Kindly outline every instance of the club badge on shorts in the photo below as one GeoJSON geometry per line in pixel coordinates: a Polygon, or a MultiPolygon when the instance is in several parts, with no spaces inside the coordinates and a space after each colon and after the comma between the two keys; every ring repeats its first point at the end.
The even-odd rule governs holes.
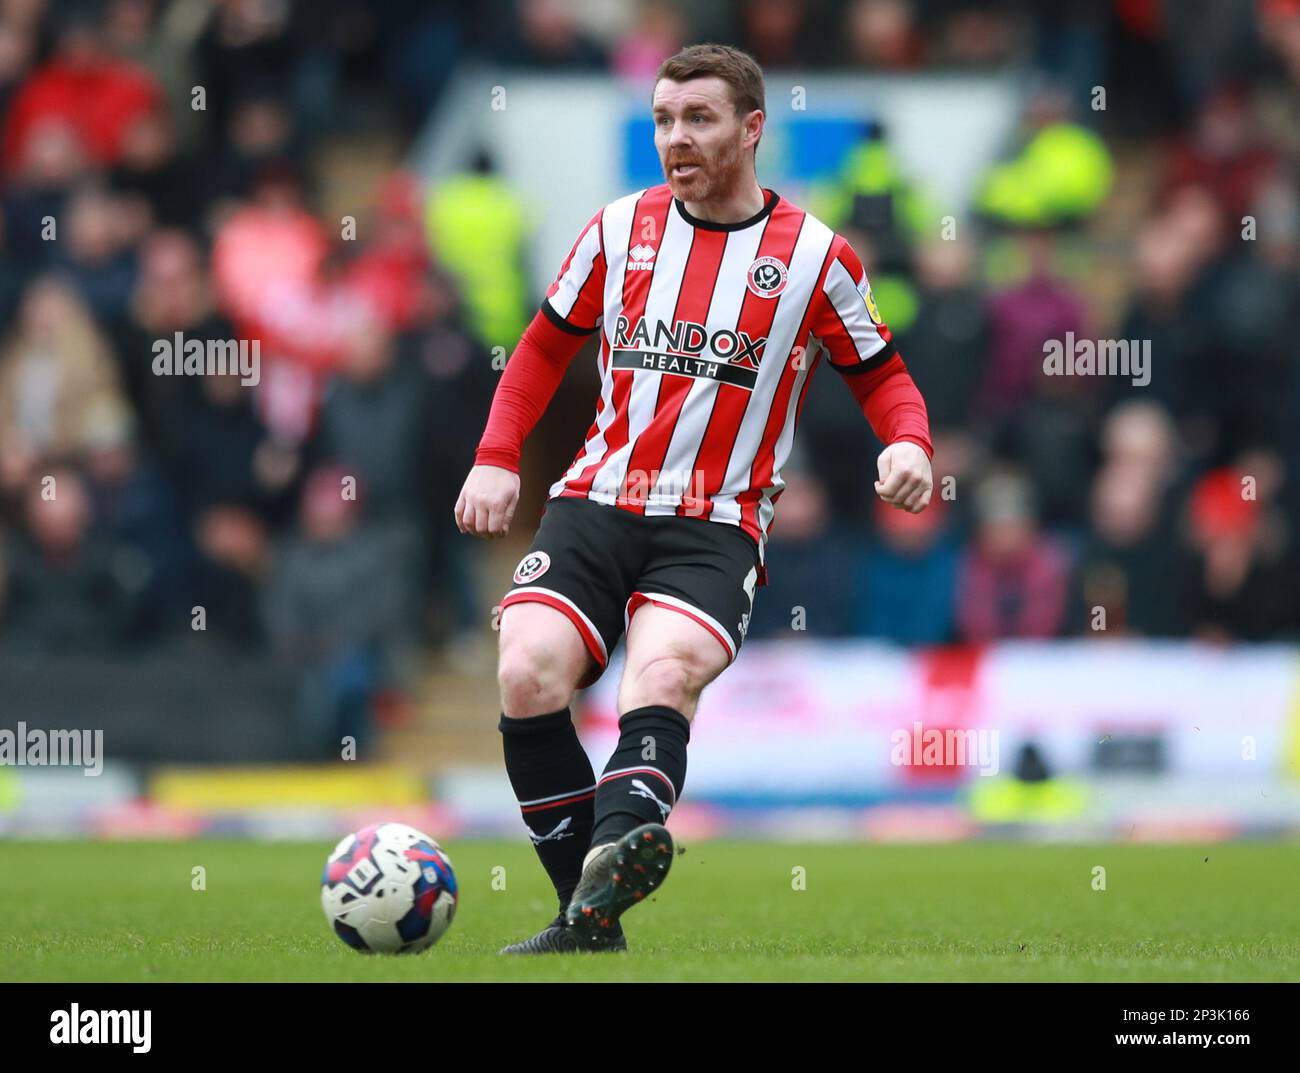
{"type": "Polygon", "coordinates": [[[551,563],[549,555],[543,551],[534,551],[525,556],[519,563],[513,576],[515,583],[524,584],[536,579],[547,571],[551,563]]]}
{"type": "Polygon", "coordinates": [[[748,289],[758,297],[773,298],[782,293],[788,283],[789,273],[786,265],[777,258],[770,256],[765,256],[755,260],[749,268],[747,275],[748,289]]]}

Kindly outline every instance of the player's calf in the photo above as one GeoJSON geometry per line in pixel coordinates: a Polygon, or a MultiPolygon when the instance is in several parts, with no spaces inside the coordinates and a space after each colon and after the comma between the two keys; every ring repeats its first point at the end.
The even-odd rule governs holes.
{"type": "Polygon", "coordinates": [[[648,823],[664,823],[684,788],[690,725],[681,713],[665,706],[647,706],[624,714],[619,720],[620,734],[619,742],[596,785],[593,832],[590,843],[592,848],[613,843],[635,827],[648,823]]]}
{"type": "MultiPolygon", "coordinates": [[[[509,607],[502,620],[501,664],[502,714],[499,722],[506,769],[532,844],[556,890],[561,914],[577,884],[594,825],[595,775],[573,725],[569,704],[586,658],[581,641],[564,615],[540,604],[509,607]]],[[[535,937],[549,950],[550,936],[535,937]]]]}

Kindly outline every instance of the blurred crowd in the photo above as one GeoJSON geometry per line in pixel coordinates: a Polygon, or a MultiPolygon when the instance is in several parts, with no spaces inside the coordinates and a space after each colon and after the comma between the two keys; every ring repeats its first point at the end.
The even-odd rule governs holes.
{"type": "Polygon", "coordinates": [[[271,651],[304,668],[302,722],[322,740],[367,733],[373,709],[399,697],[413,660],[484,621],[450,516],[458,482],[471,463],[496,377],[483,347],[463,323],[459,290],[428,249],[424,224],[425,190],[401,170],[380,174],[340,216],[326,217],[319,198],[329,172],[315,163],[321,149],[378,128],[403,133],[427,111],[437,89],[399,69],[406,28],[435,5],[108,0],[100,4],[2,0],[0,8],[0,645],[10,652],[46,655],[156,652],[260,657],[271,651]],[[253,376],[213,362],[226,342],[255,340],[253,376]],[[175,363],[159,362],[162,344],[175,351],[175,363]]]}
{"type": "Polygon", "coordinates": [[[485,158],[467,163],[464,179],[431,192],[402,170],[382,168],[345,214],[325,213],[340,161],[366,153],[377,130],[408,148],[463,61],[644,79],[682,43],[715,38],[746,47],[764,66],[892,72],[1017,68],[1032,80],[1022,127],[980,189],[977,228],[939,237],[920,188],[893,166],[886,130],[875,129],[810,206],[854,241],[932,413],[939,483],[933,508],[917,518],[874,507],[861,415],[825,372],[810,395],[770,551],[772,585],[758,598],[750,636],[789,636],[795,606],[812,636],[883,636],[906,644],[1097,633],[1259,639],[1300,633],[1296,536],[1300,475],[1296,180],[1300,149],[1300,0],[965,2],[954,0],[735,0],[731,2],[515,0],[0,0],[0,647],[35,654],[188,649],[281,653],[304,664],[304,720],[363,732],[378,698],[401,687],[406,660],[485,626],[471,557],[450,518],[499,374],[490,358],[531,316],[525,225],[485,158]],[[1065,335],[1151,341],[1151,383],[1043,374],[1043,343],[1065,335]],[[1095,228],[1115,187],[1136,167],[1149,179],[1131,217],[1111,311],[1098,298],[1095,228]],[[257,385],[235,374],[161,375],[159,341],[211,343],[259,341],[257,385]],[[1094,86],[1107,88],[1106,108],[1088,108],[1094,86]]]}
{"type": "MultiPolygon", "coordinates": [[[[1300,3],[1266,0],[1260,3],[1059,5],[1039,20],[1034,56],[1055,60],[1031,73],[1019,131],[978,186],[971,225],[936,234],[940,213],[892,159],[886,130],[872,131],[813,203],[862,252],[877,301],[929,406],[935,442],[936,498],[928,511],[913,517],[872,502],[858,411],[836,384],[814,383],[801,419],[798,453],[788,470],[770,547],[772,585],[756,604],[750,636],[869,636],[910,644],[1063,637],[1190,637],[1213,642],[1300,640],[1300,360],[1300,3]],[[1045,355],[1081,340],[1146,363],[1061,376],[1045,355]],[[1134,101],[1123,87],[1139,82],[1151,91],[1134,101]],[[1116,69],[1140,54],[1144,71],[1116,69]],[[1181,19],[1204,19],[1195,38],[1181,19]],[[825,585],[828,569],[844,583],[825,585]]],[[[929,5],[885,5],[917,13],[929,5]]]]}

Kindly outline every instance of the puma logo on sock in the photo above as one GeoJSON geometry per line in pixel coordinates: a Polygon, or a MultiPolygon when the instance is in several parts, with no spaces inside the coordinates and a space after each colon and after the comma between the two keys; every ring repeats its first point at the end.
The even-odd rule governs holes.
{"type": "Polygon", "coordinates": [[[574,832],[568,830],[572,822],[572,816],[567,816],[551,831],[545,835],[538,835],[528,828],[528,834],[534,845],[553,840],[558,841],[565,837],[574,837],[574,832]]]}
{"type": "Polygon", "coordinates": [[[662,818],[666,819],[672,807],[659,799],[642,780],[634,779],[630,782],[634,789],[628,791],[630,795],[643,797],[652,800],[660,809],[662,818]]]}

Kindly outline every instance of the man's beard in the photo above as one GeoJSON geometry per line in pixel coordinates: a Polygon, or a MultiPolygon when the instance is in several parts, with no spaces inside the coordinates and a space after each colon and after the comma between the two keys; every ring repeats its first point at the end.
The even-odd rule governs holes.
{"type": "Polygon", "coordinates": [[[707,202],[725,195],[737,188],[742,170],[742,157],[739,145],[730,142],[712,159],[693,154],[672,156],[663,164],[665,176],[672,193],[679,201],[695,203],[707,202]],[[689,177],[679,178],[673,176],[671,170],[674,165],[684,162],[696,163],[697,171],[689,177]]]}

